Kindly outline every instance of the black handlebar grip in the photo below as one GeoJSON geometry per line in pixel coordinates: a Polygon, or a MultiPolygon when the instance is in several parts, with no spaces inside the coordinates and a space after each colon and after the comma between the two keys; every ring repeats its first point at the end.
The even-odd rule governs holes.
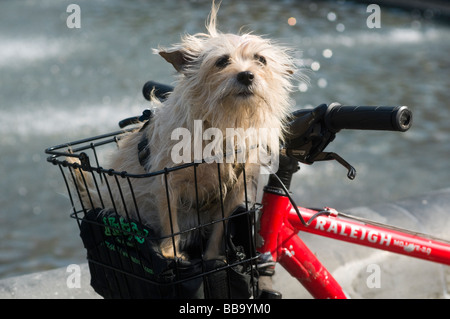
{"type": "Polygon", "coordinates": [[[154,97],[155,95],[158,99],[162,100],[166,99],[168,94],[173,91],[173,87],[168,85],[163,84],[153,81],[149,81],[144,84],[142,91],[143,94],[145,99],[150,100],[150,96],[153,90],[154,97]]]}
{"type": "Polygon", "coordinates": [[[343,106],[338,104],[334,105],[333,104],[329,106],[325,116],[325,125],[331,130],[336,132],[342,129],[373,130],[377,130],[398,131],[403,132],[408,130],[412,124],[412,113],[407,106],[343,106]]]}

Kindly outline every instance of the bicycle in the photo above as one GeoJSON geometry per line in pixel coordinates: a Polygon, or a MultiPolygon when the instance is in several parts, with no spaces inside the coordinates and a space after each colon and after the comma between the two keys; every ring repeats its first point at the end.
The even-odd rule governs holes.
{"type": "MultiPolygon", "coordinates": [[[[133,220],[127,216],[118,216],[114,211],[88,210],[83,203],[78,189],[74,191],[70,181],[74,178],[74,170],[82,170],[93,175],[95,183],[115,183],[120,187],[129,187],[132,195],[133,180],[137,178],[151,178],[162,174],[166,176],[173,170],[191,169],[197,188],[196,167],[206,163],[190,163],[145,174],[134,174],[100,166],[101,158],[97,149],[109,145],[114,145],[123,136],[134,129],[126,127],[137,122],[148,121],[151,117],[151,112],[145,110],[142,116],[125,119],[118,124],[122,130],[48,148],[44,151],[49,155],[47,161],[60,167],[74,212],[70,215],[77,220],[87,252],[94,290],[106,298],[145,298],[149,297],[162,298],[281,298],[281,294],[271,288],[271,279],[277,262],[303,285],[314,298],[346,298],[347,296],[338,283],[299,237],[298,232],[305,232],[434,262],[450,265],[450,243],[444,240],[342,213],[332,208],[315,209],[298,206],[294,201],[289,190],[293,175],[299,170],[299,162],[310,165],[318,161],[334,160],[345,167],[349,179],[355,179],[356,170],[338,154],[323,151],[342,129],[369,130],[406,131],[412,126],[412,113],[407,107],[345,106],[335,103],[292,113],[287,141],[282,147],[278,171],[270,176],[267,184],[264,188],[261,202],[250,206],[248,198],[230,217],[216,220],[225,226],[226,259],[210,261],[203,260],[201,243],[195,249],[192,260],[188,261],[179,259],[167,260],[162,257],[156,246],[160,238],[138,220],[133,220]],[[75,157],[81,160],[79,164],[66,161],[66,157],[75,157]],[[90,157],[95,159],[95,165],[91,164],[90,157]]],[[[152,90],[159,99],[164,99],[172,87],[149,81],[144,85],[143,92],[146,98],[152,90]]],[[[207,225],[199,225],[171,236],[176,236],[184,232],[199,231],[207,225]]]]}

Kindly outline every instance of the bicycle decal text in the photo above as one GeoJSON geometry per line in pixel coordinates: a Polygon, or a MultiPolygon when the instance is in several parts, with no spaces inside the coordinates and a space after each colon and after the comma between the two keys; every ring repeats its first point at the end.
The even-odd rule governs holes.
{"type": "Polygon", "coordinates": [[[407,242],[407,241],[393,239],[393,245],[397,246],[402,247],[405,252],[412,252],[414,251],[423,253],[429,255],[431,254],[432,249],[429,247],[424,246],[412,243],[407,242]]]}
{"type": "Polygon", "coordinates": [[[379,230],[369,229],[353,224],[349,224],[345,222],[337,220],[329,219],[323,217],[319,217],[316,219],[314,229],[329,233],[362,241],[366,241],[370,243],[388,247],[392,245],[401,248],[408,253],[418,252],[423,254],[430,255],[432,251],[431,247],[409,242],[404,240],[392,237],[393,235],[379,230]]]}
{"type": "Polygon", "coordinates": [[[338,235],[355,239],[364,240],[381,245],[390,246],[392,239],[392,235],[379,231],[372,230],[368,231],[364,228],[356,225],[349,225],[343,222],[335,220],[328,221],[322,217],[318,217],[316,222],[315,229],[320,230],[338,235]]]}

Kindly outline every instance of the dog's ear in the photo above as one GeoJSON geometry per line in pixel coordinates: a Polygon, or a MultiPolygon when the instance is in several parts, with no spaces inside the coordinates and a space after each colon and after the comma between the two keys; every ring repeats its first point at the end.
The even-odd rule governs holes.
{"type": "Polygon", "coordinates": [[[164,58],[167,62],[171,63],[176,70],[177,71],[181,73],[183,71],[189,60],[186,56],[185,52],[182,50],[177,50],[175,51],[170,51],[172,52],[164,51],[159,51],[158,54],[164,58]]]}

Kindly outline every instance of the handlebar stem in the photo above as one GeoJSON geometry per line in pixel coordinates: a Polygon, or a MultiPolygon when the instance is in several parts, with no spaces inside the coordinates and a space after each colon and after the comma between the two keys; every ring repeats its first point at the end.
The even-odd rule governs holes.
{"type": "MultiPolygon", "coordinates": [[[[275,173],[288,190],[292,180],[293,174],[297,172],[300,169],[299,164],[297,159],[285,156],[280,154],[278,171],[275,173]]],[[[280,182],[274,175],[270,175],[268,183],[265,190],[271,191],[276,193],[280,193],[284,194],[284,191],[280,182]]]]}

